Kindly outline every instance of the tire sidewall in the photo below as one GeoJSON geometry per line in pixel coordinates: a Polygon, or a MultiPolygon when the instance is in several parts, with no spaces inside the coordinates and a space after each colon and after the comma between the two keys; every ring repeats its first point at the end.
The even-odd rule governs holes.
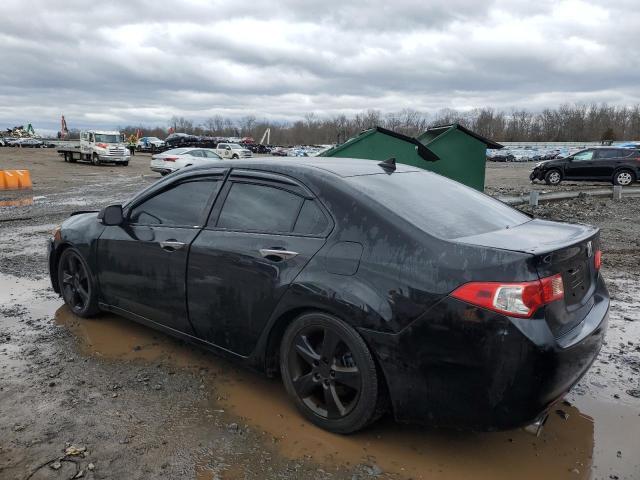
{"type": "Polygon", "coordinates": [[[300,412],[310,421],[324,429],[337,433],[347,434],[362,429],[375,418],[379,392],[379,379],[373,357],[362,337],[350,326],[333,316],[325,313],[317,312],[310,312],[301,315],[292,322],[287,329],[282,339],[280,351],[280,371],[287,392],[300,412]],[[296,335],[302,330],[311,326],[332,327],[349,347],[361,374],[362,384],[357,403],[351,412],[343,418],[329,420],[316,414],[307,407],[298,396],[294,389],[289,368],[289,353],[296,335]]]}
{"type": "Polygon", "coordinates": [[[77,249],[70,247],[63,251],[58,260],[58,267],[57,271],[58,283],[60,289],[60,293],[68,308],[76,315],[83,317],[87,317],[94,316],[99,310],[98,306],[97,283],[86,261],[77,249]],[[80,261],[87,272],[89,289],[89,300],[84,309],[78,310],[69,305],[63,293],[63,272],[62,265],[64,260],[71,255],[73,255],[80,259],[80,261]]]}

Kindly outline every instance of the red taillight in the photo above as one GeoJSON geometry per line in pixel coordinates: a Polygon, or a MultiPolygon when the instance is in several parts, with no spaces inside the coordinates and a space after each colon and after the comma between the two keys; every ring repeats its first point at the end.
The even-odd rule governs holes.
{"type": "Polygon", "coordinates": [[[177,157],[164,157],[163,160],[165,161],[174,162],[179,158],[177,157]]]}
{"type": "Polygon", "coordinates": [[[601,266],[602,262],[602,254],[601,250],[596,250],[595,254],[594,255],[594,265],[596,270],[599,270],[601,266]]]}
{"type": "Polygon", "coordinates": [[[530,282],[504,283],[500,282],[471,282],[461,286],[451,293],[453,297],[471,304],[511,316],[525,318],[529,318],[537,309],[546,304],[563,298],[564,294],[562,276],[558,274],[553,276],[530,282]]]}

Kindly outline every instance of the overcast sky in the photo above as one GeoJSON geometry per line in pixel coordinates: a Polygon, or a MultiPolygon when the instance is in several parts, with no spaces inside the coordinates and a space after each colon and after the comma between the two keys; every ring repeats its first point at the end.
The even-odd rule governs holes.
{"type": "Polygon", "coordinates": [[[521,107],[537,110],[565,102],[602,102],[632,104],[640,102],[640,5],[637,0],[581,1],[514,0],[506,1],[451,0],[443,1],[381,0],[356,3],[343,0],[286,0],[277,2],[196,0],[177,2],[160,0],[92,2],[76,0],[2,0],[0,22],[0,127],[32,122],[37,129],[57,129],[62,112],[71,128],[110,127],[138,124],[166,126],[174,114],[200,121],[216,114],[235,117],[254,115],[259,118],[296,119],[311,111],[321,116],[352,113],[371,108],[387,112],[410,108],[431,113],[443,108],[467,109],[486,106],[502,109],[521,107]]]}

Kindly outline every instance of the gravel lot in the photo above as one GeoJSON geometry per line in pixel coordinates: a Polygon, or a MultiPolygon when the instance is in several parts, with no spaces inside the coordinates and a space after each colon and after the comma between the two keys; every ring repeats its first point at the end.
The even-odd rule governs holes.
{"type": "MultiPolygon", "coordinates": [[[[598,225],[602,231],[604,265],[602,269],[613,297],[607,342],[592,369],[554,411],[538,439],[520,430],[485,434],[433,430],[396,424],[389,417],[365,432],[346,437],[332,435],[309,425],[291,408],[278,381],[269,380],[154,331],[109,314],[90,321],[72,316],[48,285],[45,243],[52,229],[74,210],[97,208],[120,201],[159,178],[148,170],[149,155],[135,155],[127,168],[64,163],[55,151],[0,148],[0,169],[27,168],[31,173],[35,188],[26,194],[0,194],[0,205],[12,202],[18,206],[0,206],[0,382],[0,479],[68,479],[82,471],[82,478],[150,479],[157,478],[236,479],[365,479],[370,478],[419,479],[640,478],[637,445],[640,429],[640,302],[635,294],[640,290],[640,199],[583,198],[522,208],[538,217],[598,225]]],[[[490,164],[487,170],[487,192],[491,194],[518,194],[532,189],[527,177],[531,164],[490,164]]],[[[562,183],[560,189],[597,188],[606,184],[573,185],[562,183]]],[[[549,191],[545,184],[533,188],[549,191]]]]}

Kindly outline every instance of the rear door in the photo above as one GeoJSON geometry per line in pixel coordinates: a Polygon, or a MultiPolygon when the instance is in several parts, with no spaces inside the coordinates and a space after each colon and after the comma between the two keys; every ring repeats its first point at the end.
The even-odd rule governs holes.
{"type": "Polygon", "coordinates": [[[223,176],[222,172],[217,175],[195,176],[170,185],[165,189],[135,203],[126,211],[126,219],[122,226],[107,226],[98,242],[98,260],[101,301],[178,331],[193,334],[186,310],[186,291],[185,287],[187,259],[191,244],[204,225],[214,199],[222,184],[223,176]]]}
{"type": "Polygon", "coordinates": [[[248,355],[253,349],[261,332],[282,295],[307,263],[324,244],[332,225],[330,218],[323,208],[306,188],[291,178],[273,174],[234,170],[223,190],[206,227],[193,243],[189,257],[187,283],[189,312],[191,321],[198,336],[215,345],[241,355],[248,355]]]}
{"type": "Polygon", "coordinates": [[[591,177],[603,180],[611,180],[616,166],[622,159],[621,151],[618,149],[605,148],[596,150],[591,171],[591,177]]]}
{"type": "Polygon", "coordinates": [[[564,179],[582,179],[589,178],[591,170],[593,167],[593,161],[595,152],[592,148],[578,153],[570,157],[565,165],[565,170],[564,179]]]}

